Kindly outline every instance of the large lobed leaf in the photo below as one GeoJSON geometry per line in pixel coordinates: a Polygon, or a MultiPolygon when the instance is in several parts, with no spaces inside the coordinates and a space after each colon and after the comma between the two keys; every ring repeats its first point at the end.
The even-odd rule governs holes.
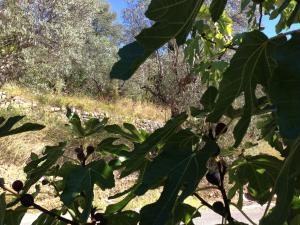
{"type": "Polygon", "coordinates": [[[46,146],[44,151],[41,157],[33,157],[33,159],[24,167],[24,171],[27,175],[27,179],[25,183],[25,185],[23,189],[25,192],[29,190],[29,188],[43,177],[47,171],[54,167],[58,159],[62,156],[64,152],[64,148],[66,145],[66,143],[59,143],[59,145],[57,146],[46,146]]]}
{"type": "Polygon", "coordinates": [[[205,146],[200,151],[194,151],[193,146],[197,143],[197,139],[191,131],[183,130],[173,135],[163,148],[161,154],[152,161],[146,168],[141,185],[139,187],[136,192],[137,195],[143,195],[148,190],[155,187],[160,183],[164,185],[164,188],[159,199],[154,203],[146,206],[141,209],[141,225],[163,225],[175,216],[173,213],[174,207],[181,203],[190,195],[194,192],[199,182],[207,171],[206,164],[208,159],[218,151],[218,147],[216,143],[211,141],[207,142],[205,146]]]}
{"type": "Polygon", "coordinates": [[[155,22],[153,26],[144,30],[136,37],[136,41],[124,47],[119,51],[120,61],[115,64],[111,72],[111,77],[124,80],[128,80],[139,67],[155,50],[161,47],[171,39],[175,38],[179,46],[182,45],[185,41],[188,34],[204,0],[152,0],[146,13],[147,17],[155,22]]]}
{"type": "Polygon", "coordinates": [[[158,129],[151,134],[146,140],[141,143],[135,143],[134,148],[132,152],[130,152],[130,159],[125,162],[125,168],[122,172],[122,177],[124,177],[135,171],[136,171],[140,170],[147,161],[146,156],[152,151],[154,151],[160,148],[164,145],[173,134],[177,132],[178,128],[186,121],[187,117],[188,117],[186,113],[183,113],[179,115],[178,116],[171,119],[166,123],[164,127],[158,129]]]}
{"type": "Polygon", "coordinates": [[[6,206],[5,193],[2,193],[0,196],[0,225],[3,225],[4,223],[5,216],[6,210],[6,206]]]}
{"type": "Polygon", "coordinates": [[[270,82],[269,94],[272,102],[276,108],[277,123],[279,126],[281,135],[285,138],[293,139],[297,137],[300,133],[300,88],[300,65],[299,61],[300,55],[300,34],[293,34],[291,39],[276,49],[275,58],[278,64],[278,66],[270,82]]]}
{"type": "Polygon", "coordinates": [[[261,204],[264,204],[271,197],[271,193],[270,189],[274,186],[275,182],[283,163],[278,159],[272,156],[266,155],[258,155],[256,156],[246,156],[239,159],[234,162],[229,171],[230,181],[235,183],[235,188],[242,187],[247,184],[248,190],[251,195],[255,198],[255,200],[261,204]]]}
{"type": "Polygon", "coordinates": [[[227,5],[227,0],[213,0],[211,4],[209,9],[212,17],[212,20],[215,22],[220,18],[223,13],[225,9],[226,3],[227,5]]]}
{"type": "Polygon", "coordinates": [[[257,100],[255,95],[255,91],[258,84],[265,86],[267,86],[269,80],[272,76],[277,65],[275,60],[273,58],[274,51],[281,41],[282,40],[269,40],[264,34],[256,30],[245,34],[244,34],[242,43],[233,57],[228,68],[223,75],[223,78],[220,84],[219,94],[214,111],[208,116],[208,120],[212,122],[217,122],[232,106],[233,101],[243,93],[245,98],[245,104],[243,108],[243,113],[241,118],[234,129],[235,146],[239,145],[243,138],[247,130],[251,120],[252,113],[256,110],[257,104],[257,100]]]}
{"type": "Polygon", "coordinates": [[[42,129],[46,127],[44,126],[39,124],[31,123],[26,123],[18,127],[14,128],[16,124],[24,118],[24,116],[16,116],[8,118],[6,121],[2,116],[0,120],[1,121],[0,124],[1,124],[5,121],[5,123],[0,127],[0,137],[3,137],[21,133],[31,131],[37,131],[42,129]]]}
{"type": "Polygon", "coordinates": [[[295,191],[296,186],[299,181],[300,171],[299,161],[300,155],[300,137],[294,141],[289,150],[290,152],[283,165],[277,178],[274,188],[275,194],[277,194],[277,198],[275,207],[271,211],[266,217],[262,219],[260,223],[261,225],[280,224],[284,224],[287,218],[289,213],[289,209],[292,202],[295,191]]]}
{"type": "Polygon", "coordinates": [[[74,202],[75,198],[79,196],[83,193],[86,203],[83,211],[80,218],[81,221],[84,222],[87,220],[90,214],[92,206],[92,202],[94,197],[94,184],[98,185],[101,189],[105,189],[114,187],[114,177],[112,169],[108,166],[104,160],[98,160],[100,161],[95,161],[89,164],[84,167],[78,165],[72,168],[69,172],[64,179],[66,183],[65,187],[61,196],[62,200],[66,206],[70,206],[74,202]]]}

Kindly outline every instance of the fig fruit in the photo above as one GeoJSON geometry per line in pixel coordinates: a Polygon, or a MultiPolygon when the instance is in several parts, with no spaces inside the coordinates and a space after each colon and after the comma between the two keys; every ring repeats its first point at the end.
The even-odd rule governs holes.
{"type": "Polygon", "coordinates": [[[22,181],[18,180],[17,180],[13,182],[12,187],[16,192],[19,192],[23,189],[24,185],[22,181]]]}
{"type": "Polygon", "coordinates": [[[219,201],[218,201],[216,202],[212,205],[212,206],[215,212],[222,214],[223,214],[225,209],[223,203],[219,201]]]}
{"type": "Polygon", "coordinates": [[[29,207],[33,205],[34,203],[34,199],[32,195],[28,194],[25,194],[21,196],[20,200],[21,204],[25,207],[29,207]]]}
{"type": "Polygon", "coordinates": [[[86,150],[87,154],[88,155],[92,154],[93,152],[94,154],[95,148],[91,145],[89,145],[86,150]]]}
{"type": "Polygon", "coordinates": [[[81,152],[77,153],[77,159],[81,161],[84,161],[85,160],[85,156],[84,152],[81,152]]]}
{"type": "Polygon", "coordinates": [[[219,186],[221,182],[220,174],[217,172],[209,172],[206,174],[206,178],[209,183],[213,185],[219,186]]]}

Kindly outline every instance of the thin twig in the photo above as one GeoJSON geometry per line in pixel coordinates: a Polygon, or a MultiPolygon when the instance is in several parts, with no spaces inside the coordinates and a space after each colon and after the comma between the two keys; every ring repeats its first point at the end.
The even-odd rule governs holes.
{"type": "MultiPolygon", "coordinates": [[[[205,40],[215,45],[216,44],[218,44],[216,42],[206,37],[205,34],[201,34],[200,36],[205,40]]],[[[236,48],[230,44],[227,45],[225,45],[224,48],[229,49],[236,51],[238,49],[236,48]]]]}
{"type": "Polygon", "coordinates": [[[253,225],[257,225],[246,213],[242,210],[234,203],[229,203],[234,206],[235,206],[246,219],[253,225]]]}
{"type": "Polygon", "coordinates": [[[224,213],[218,212],[213,209],[212,205],[211,205],[206,201],[198,194],[197,193],[193,193],[193,194],[202,204],[210,209],[216,213],[223,217],[225,217],[224,213]]]}
{"type": "Polygon", "coordinates": [[[221,184],[218,186],[220,191],[222,195],[223,200],[225,207],[226,213],[226,217],[225,217],[229,222],[233,222],[233,217],[232,219],[229,203],[230,201],[228,200],[226,192],[224,186],[224,171],[222,171],[221,165],[222,164],[218,163],[218,167],[219,173],[221,176],[221,184]]]}
{"type": "Polygon", "coordinates": [[[271,204],[272,200],[273,197],[275,193],[274,194],[274,190],[273,188],[271,195],[271,196],[268,202],[265,210],[263,216],[264,218],[266,216],[271,204]]]}
{"type": "Polygon", "coordinates": [[[36,209],[46,214],[48,214],[48,215],[57,219],[68,224],[74,225],[78,225],[78,223],[65,218],[60,216],[61,215],[58,215],[55,213],[46,209],[41,206],[34,203],[33,206],[36,209]]]}
{"type": "Polygon", "coordinates": [[[259,11],[260,15],[259,22],[259,30],[261,30],[262,26],[261,27],[262,23],[263,11],[263,7],[261,2],[259,5],[259,11]]]}
{"type": "Polygon", "coordinates": [[[208,187],[198,188],[196,191],[196,192],[201,191],[203,191],[213,189],[219,189],[217,187],[213,186],[206,186],[208,187]]]}

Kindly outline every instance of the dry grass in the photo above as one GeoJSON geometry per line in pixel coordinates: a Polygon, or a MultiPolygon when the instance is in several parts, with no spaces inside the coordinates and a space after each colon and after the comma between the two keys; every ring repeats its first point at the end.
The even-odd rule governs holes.
{"type": "MultiPolygon", "coordinates": [[[[5,177],[8,185],[17,179],[25,180],[25,175],[22,170],[31,152],[41,153],[42,148],[46,145],[54,145],[61,141],[70,140],[65,154],[73,158],[72,151],[76,145],[82,144],[72,138],[72,134],[65,128],[66,118],[60,113],[50,112],[39,106],[34,111],[23,109],[10,108],[7,110],[0,110],[0,115],[7,117],[15,115],[27,115],[25,122],[36,122],[46,125],[46,128],[38,132],[32,132],[1,138],[0,143],[1,154],[0,159],[0,177],[5,177]]],[[[32,93],[28,90],[11,84],[5,86],[4,90],[13,96],[21,96],[39,103],[42,105],[63,106],[68,104],[86,111],[102,110],[112,114],[116,114],[125,118],[139,118],[164,121],[168,115],[167,110],[147,103],[134,102],[128,99],[122,99],[111,103],[104,101],[97,100],[84,96],[54,96],[50,94],[40,95],[32,93]]],[[[104,191],[96,189],[95,199],[95,203],[99,208],[103,208],[109,203],[113,203],[120,199],[109,201],[107,198],[117,192],[125,190],[133,184],[136,177],[129,177],[129,178],[117,181],[115,189],[104,191]]],[[[145,205],[155,201],[159,197],[161,190],[155,190],[147,192],[144,196],[135,198],[127,207],[127,209],[140,209],[145,205]]],[[[59,200],[52,195],[49,188],[42,187],[42,193],[38,199],[39,203],[50,209],[60,204],[59,200]]],[[[255,155],[261,153],[267,153],[279,157],[279,153],[263,142],[256,147],[248,150],[246,154],[255,155]]],[[[219,198],[218,194],[210,191],[201,192],[205,199],[212,202],[219,198]]],[[[102,134],[89,140],[85,140],[85,144],[96,143],[106,136],[102,134]]],[[[192,197],[189,197],[186,202],[196,207],[199,207],[199,201],[192,197]]]]}
{"type": "Polygon", "coordinates": [[[28,89],[17,85],[12,83],[5,85],[2,90],[13,96],[20,96],[26,99],[38,102],[40,104],[50,106],[63,107],[67,105],[72,106],[80,110],[91,112],[106,112],[112,116],[116,116],[124,118],[125,121],[129,120],[133,118],[154,120],[155,121],[166,121],[170,116],[170,110],[166,107],[159,106],[154,104],[150,102],[146,102],[134,101],[130,99],[126,98],[120,98],[116,100],[110,101],[105,99],[97,98],[97,99],[82,95],[75,96],[68,96],[60,94],[43,93],[41,94],[35,93],[28,89]]]}

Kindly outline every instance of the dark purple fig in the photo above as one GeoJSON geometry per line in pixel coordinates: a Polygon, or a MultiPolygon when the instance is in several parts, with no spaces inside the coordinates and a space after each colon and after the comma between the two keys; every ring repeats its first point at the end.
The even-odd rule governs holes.
{"type": "Polygon", "coordinates": [[[219,201],[218,201],[214,203],[213,202],[212,208],[213,206],[214,211],[220,214],[224,214],[225,209],[223,203],[219,201]]]}
{"type": "Polygon", "coordinates": [[[206,178],[209,183],[213,185],[219,186],[221,182],[220,174],[217,172],[209,172],[206,174],[206,178]]]}
{"type": "Polygon", "coordinates": [[[43,179],[45,180],[42,180],[42,185],[46,185],[50,183],[47,179],[43,179]]]}
{"type": "Polygon", "coordinates": [[[95,148],[91,145],[89,145],[86,150],[87,154],[88,155],[92,154],[93,152],[94,154],[95,148]]]}
{"type": "Polygon", "coordinates": [[[28,194],[25,194],[21,196],[20,200],[21,204],[25,207],[29,207],[33,205],[34,203],[34,199],[32,195],[28,194]]]}
{"type": "Polygon", "coordinates": [[[85,156],[84,152],[81,152],[77,153],[77,159],[81,161],[84,161],[85,160],[85,156]]]}
{"type": "Polygon", "coordinates": [[[228,129],[226,124],[222,123],[218,123],[215,128],[215,135],[218,136],[222,134],[225,134],[226,133],[228,129]]]}
{"type": "Polygon", "coordinates": [[[13,182],[12,187],[16,192],[20,192],[23,188],[24,186],[22,181],[18,180],[17,180],[13,182]]]}
{"type": "Polygon", "coordinates": [[[95,213],[93,217],[95,221],[101,222],[100,221],[104,220],[104,217],[102,213],[95,213]]]}
{"type": "Polygon", "coordinates": [[[78,154],[85,152],[84,151],[82,147],[83,146],[81,146],[77,148],[76,147],[74,151],[78,154]]]}
{"type": "Polygon", "coordinates": [[[105,225],[107,224],[107,220],[102,213],[96,213],[95,215],[94,213],[93,219],[97,222],[99,222],[96,224],[105,225]]]}

